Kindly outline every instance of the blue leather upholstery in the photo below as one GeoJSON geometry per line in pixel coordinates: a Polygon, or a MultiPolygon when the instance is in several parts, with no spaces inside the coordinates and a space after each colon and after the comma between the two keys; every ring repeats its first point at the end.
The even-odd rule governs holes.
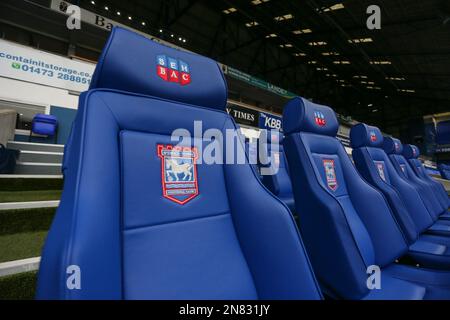
{"type": "Polygon", "coordinates": [[[227,100],[227,86],[219,66],[216,62],[208,58],[191,53],[173,49],[168,50],[149,41],[136,41],[136,36],[127,38],[110,37],[104,49],[99,61],[91,83],[90,89],[101,88],[107,88],[162,98],[174,101],[182,102],[214,109],[224,110],[227,100]],[[163,81],[158,74],[159,66],[169,69],[171,60],[179,74],[182,70],[181,64],[188,62],[187,66],[191,79],[191,83],[184,85],[172,82],[163,81]],[[126,48],[133,48],[132,53],[125,53],[126,48]],[[158,62],[161,57],[165,61],[163,66],[158,62]]]}
{"type": "Polygon", "coordinates": [[[259,169],[258,164],[258,144],[254,142],[250,142],[249,138],[243,137],[245,145],[245,151],[249,162],[256,173],[259,179],[262,179],[259,169]]]}
{"type": "Polygon", "coordinates": [[[275,195],[287,205],[293,213],[295,210],[295,203],[292,190],[292,186],[283,145],[283,135],[277,131],[273,131],[267,135],[266,143],[261,146],[270,158],[270,163],[264,167],[268,167],[275,164],[278,169],[275,174],[265,175],[262,177],[264,185],[275,195]],[[271,143],[278,145],[278,151],[271,150],[271,143]]]}
{"type": "Polygon", "coordinates": [[[443,179],[450,180],[450,166],[445,164],[439,164],[438,167],[439,170],[443,179]]]}
{"type": "MultiPolygon", "coordinates": [[[[163,178],[169,173],[162,159],[173,154],[163,147],[179,142],[170,140],[173,129],[184,128],[194,137],[194,121],[201,119],[203,133],[211,129],[236,131],[237,127],[232,118],[223,110],[226,99],[226,86],[220,69],[211,60],[165,47],[124,29],[114,28],[96,71],[92,88],[80,97],[80,105],[68,155],[63,196],[44,247],[39,273],[37,297],[43,299],[320,299],[321,295],[312,271],[293,217],[288,208],[263,186],[247,162],[243,165],[194,163],[194,146],[205,147],[212,142],[196,135],[193,141],[180,143],[185,147],[180,155],[187,153],[197,179],[199,194],[183,205],[163,196],[163,178]],[[154,64],[158,54],[173,57],[190,65],[192,83],[182,89],[179,83],[167,82],[155,76],[154,64]],[[69,289],[66,285],[67,277],[66,268],[72,265],[80,266],[81,274],[81,289],[69,289]]],[[[243,145],[238,138],[237,148],[244,152],[243,145]]]]}
{"type": "Polygon", "coordinates": [[[312,103],[302,98],[294,98],[284,107],[283,120],[286,137],[284,141],[299,218],[299,226],[316,274],[326,292],[333,297],[352,299],[420,299],[435,298],[450,299],[450,273],[446,271],[434,271],[402,265],[393,265],[394,261],[407,252],[408,245],[383,195],[362,179],[347,155],[343,146],[335,136],[338,126],[336,115],[330,108],[312,103]],[[386,285],[377,291],[372,291],[367,288],[367,267],[376,264],[382,269],[383,281],[386,285]],[[441,288],[438,279],[443,284],[441,288]]]}
{"type": "Polygon", "coordinates": [[[450,248],[446,245],[450,239],[436,236],[430,236],[432,242],[424,240],[420,235],[433,225],[434,221],[429,214],[422,201],[416,189],[401,177],[394,168],[386,153],[382,148],[383,144],[392,152],[401,145],[392,138],[384,138],[378,128],[361,123],[352,127],[350,134],[351,143],[353,148],[353,158],[356,167],[365,180],[377,189],[382,192],[388,202],[397,222],[401,228],[409,246],[408,255],[413,258],[416,262],[428,267],[450,269],[450,248]]]}
{"type": "Polygon", "coordinates": [[[420,154],[420,151],[418,147],[413,145],[405,145],[403,153],[405,157],[408,161],[416,175],[420,179],[427,184],[435,191],[435,195],[441,205],[443,212],[447,212],[449,207],[449,198],[444,186],[440,183],[432,179],[427,173],[422,163],[418,158],[420,154]]]}
{"type": "MultiPolygon", "coordinates": [[[[436,197],[432,188],[426,183],[419,179],[410,166],[407,159],[403,155],[403,146],[393,150],[392,146],[388,138],[387,142],[384,146],[384,148],[399,175],[405,179],[411,185],[417,190],[424,204],[433,220],[436,220],[443,213],[443,209],[440,203],[436,197]]],[[[396,143],[401,145],[400,141],[396,139],[396,143]]]]}

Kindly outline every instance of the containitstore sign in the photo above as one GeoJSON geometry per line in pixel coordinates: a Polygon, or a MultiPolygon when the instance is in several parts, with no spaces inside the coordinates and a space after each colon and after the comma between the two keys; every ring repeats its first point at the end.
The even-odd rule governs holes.
{"type": "Polygon", "coordinates": [[[8,41],[0,40],[0,76],[64,89],[72,91],[80,92],[88,90],[95,67],[94,64],[76,61],[38,50],[14,44],[8,41]]]}

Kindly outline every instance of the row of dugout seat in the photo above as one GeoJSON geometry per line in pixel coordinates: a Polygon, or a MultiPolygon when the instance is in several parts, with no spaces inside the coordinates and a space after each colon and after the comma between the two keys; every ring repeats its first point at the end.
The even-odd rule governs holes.
{"type": "MultiPolygon", "coordinates": [[[[97,66],[89,91],[81,95],[78,112],[66,150],[63,164],[65,179],[62,199],[45,244],[39,271],[37,299],[309,299],[450,299],[449,231],[448,206],[439,186],[414,172],[399,173],[395,166],[420,169],[415,161],[417,150],[403,159],[393,159],[402,152],[384,152],[388,143],[375,128],[362,125],[354,128],[352,141],[368,169],[352,164],[341,142],[337,139],[338,121],[333,110],[301,98],[292,99],[284,108],[283,123],[285,137],[280,145],[278,181],[292,180],[291,192],[279,184],[270,192],[246,158],[245,164],[209,163],[197,161],[200,150],[210,150],[218,139],[198,135],[193,122],[202,120],[202,133],[238,131],[235,121],[225,112],[227,89],[222,72],[217,63],[207,58],[163,46],[124,29],[114,28],[97,66]],[[381,288],[369,289],[367,272],[373,265],[381,269],[381,288]],[[193,138],[173,141],[172,133],[181,128],[193,138]],[[401,262],[404,257],[419,262],[421,267],[401,262]],[[294,201],[287,201],[284,195],[293,192],[294,201]],[[184,84],[174,80],[184,72],[184,84]],[[383,175],[376,164],[384,162],[383,175]],[[298,226],[292,215],[293,210],[298,214],[298,226]],[[423,205],[416,207],[410,205],[411,200],[423,205]],[[384,177],[381,182],[375,178],[375,173],[384,177]],[[167,71],[173,81],[166,81],[167,71]]],[[[236,148],[245,153],[245,143],[239,138],[236,148]]],[[[216,150],[215,155],[223,159],[228,156],[216,150]]],[[[230,142],[224,138],[224,151],[230,142]]]]}

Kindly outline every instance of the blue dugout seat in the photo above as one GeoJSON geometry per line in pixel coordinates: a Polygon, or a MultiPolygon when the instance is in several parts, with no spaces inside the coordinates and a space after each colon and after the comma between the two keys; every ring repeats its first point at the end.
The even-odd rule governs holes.
{"type": "MultiPolygon", "coordinates": [[[[407,160],[403,154],[403,146],[398,139],[394,140],[395,145],[394,149],[389,143],[389,139],[386,139],[385,150],[399,175],[402,177],[417,190],[425,206],[433,219],[436,220],[447,211],[439,200],[433,188],[431,188],[429,184],[421,180],[415,173],[407,160]]],[[[449,230],[442,230],[443,232],[447,232],[449,230]]]]}
{"type": "Polygon", "coordinates": [[[430,186],[435,192],[436,197],[440,202],[444,212],[448,211],[449,207],[449,198],[447,192],[442,184],[434,180],[428,175],[426,170],[422,163],[418,158],[420,155],[420,151],[418,147],[414,145],[404,145],[403,154],[408,161],[413,170],[417,176],[417,177],[430,186]]]}
{"type": "MultiPolygon", "coordinates": [[[[217,129],[224,135],[226,130],[236,131],[236,124],[225,111],[227,92],[225,80],[217,63],[204,57],[166,47],[125,29],[114,28],[99,61],[89,91],[81,95],[78,113],[71,137],[68,156],[65,160],[65,178],[63,195],[44,247],[38,278],[37,299],[320,299],[321,295],[292,215],[286,206],[272,195],[261,183],[248,163],[241,165],[199,163],[200,147],[204,149],[214,141],[194,134],[194,121],[202,120],[202,130],[217,129]],[[194,139],[180,142],[171,140],[171,133],[180,127],[189,132],[194,139]]],[[[236,145],[244,152],[241,142],[236,145]]]]}
{"type": "Polygon", "coordinates": [[[439,232],[445,235],[450,235],[448,211],[439,200],[439,195],[436,195],[434,188],[432,188],[430,184],[424,181],[418,177],[404,155],[404,147],[399,139],[394,139],[393,142],[395,147],[390,146],[390,139],[386,138],[384,148],[396,170],[400,176],[410,183],[418,192],[424,204],[434,221],[438,221],[438,224],[434,226],[435,232],[439,232]]]}
{"type": "Polygon", "coordinates": [[[445,164],[439,164],[438,167],[438,169],[440,173],[442,178],[448,180],[450,180],[450,166],[445,164]]]}
{"type": "Polygon", "coordinates": [[[276,167],[277,171],[272,174],[263,175],[262,180],[264,184],[268,189],[288,206],[292,212],[296,212],[294,199],[293,195],[292,186],[283,145],[283,141],[284,137],[283,134],[277,131],[268,132],[265,142],[262,146],[264,152],[267,152],[268,164],[263,167],[276,167]],[[278,151],[273,151],[270,144],[276,144],[278,151]]]}
{"type": "Polygon", "coordinates": [[[389,146],[393,151],[400,143],[392,138],[383,138],[381,131],[375,127],[360,123],[352,127],[350,134],[353,158],[356,167],[363,178],[382,193],[388,202],[397,222],[401,228],[409,246],[408,254],[415,262],[421,265],[435,268],[450,269],[450,237],[441,237],[427,234],[421,235],[426,232],[433,233],[434,221],[425,207],[417,190],[398,174],[383,148],[389,146]]]}
{"type": "Polygon", "coordinates": [[[325,293],[333,297],[351,299],[450,299],[450,271],[420,268],[394,263],[407,252],[409,246],[400,229],[383,195],[364,180],[351,162],[343,146],[336,137],[339,125],[335,113],[331,108],[312,103],[302,98],[295,98],[284,107],[283,118],[283,126],[285,134],[284,146],[286,151],[299,218],[299,226],[316,274],[325,293]],[[367,284],[367,272],[370,267],[376,265],[381,269],[381,289],[369,290],[367,284]]]}

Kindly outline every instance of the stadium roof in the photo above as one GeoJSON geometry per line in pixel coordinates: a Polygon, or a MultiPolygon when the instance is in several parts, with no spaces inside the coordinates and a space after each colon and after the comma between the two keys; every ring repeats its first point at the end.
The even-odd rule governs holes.
{"type": "MultiPolygon", "coordinates": [[[[213,58],[223,63],[315,101],[333,106],[339,113],[380,126],[387,131],[393,131],[398,126],[405,126],[428,114],[450,111],[450,3],[445,0],[412,1],[404,0],[356,0],[340,1],[308,0],[300,1],[278,0],[131,0],[127,1],[111,0],[81,0],[72,2],[84,8],[196,52],[213,58]],[[381,6],[381,30],[369,30],[366,25],[368,6],[374,4],[381,6]]],[[[93,35],[91,46],[82,46],[77,54],[94,59],[102,47],[95,44],[93,35]]],[[[32,1],[48,7],[50,1],[36,0],[32,1]]]]}

